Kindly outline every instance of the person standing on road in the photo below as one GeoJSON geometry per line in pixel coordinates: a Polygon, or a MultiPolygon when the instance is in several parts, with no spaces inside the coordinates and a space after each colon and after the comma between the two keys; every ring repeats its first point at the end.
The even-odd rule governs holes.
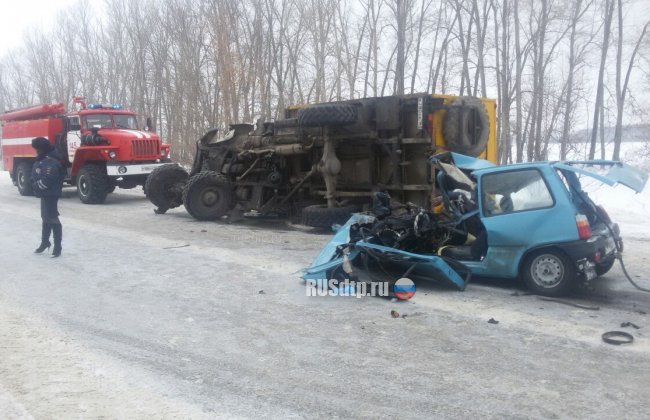
{"type": "Polygon", "coordinates": [[[36,160],[32,168],[31,177],[35,196],[40,197],[41,203],[42,233],[41,244],[34,252],[41,253],[50,248],[51,244],[49,240],[51,232],[53,234],[54,244],[52,258],[59,257],[62,251],[62,226],[59,218],[58,201],[61,196],[66,171],[59,154],[46,138],[42,137],[32,139],[32,146],[37,152],[36,160]]]}

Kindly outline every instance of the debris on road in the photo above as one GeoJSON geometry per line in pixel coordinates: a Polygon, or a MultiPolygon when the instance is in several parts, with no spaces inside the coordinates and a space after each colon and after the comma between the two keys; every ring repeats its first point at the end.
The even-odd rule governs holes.
{"type": "Polygon", "coordinates": [[[320,281],[324,279],[353,280],[359,282],[389,282],[391,290],[398,279],[406,278],[416,280],[439,281],[450,285],[460,290],[464,290],[470,278],[470,271],[462,263],[435,254],[435,248],[452,240],[456,232],[456,223],[444,215],[435,214],[411,204],[391,206],[389,194],[379,193],[375,196],[373,213],[355,214],[339,230],[303,274],[305,281],[320,281]]]}
{"type": "Polygon", "coordinates": [[[189,244],[182,244],[184,245],[173,246],[167,247],[162,248],[164,249],[174,249],[188,247],[191,245],[189,244]]]}
{"type": "Polygon", "coordinates": [[[609,344],[616,345],[629,344],[634,341],[634,337],[630,334],[626,332],[620,331],[610,331],[602,334],[602,340],[609,344]]]}
{"type": "Polygon", "coordinates": [[[499,324],[499,321],[494,319],[495,318],[490,318],[487,322],[490,324],[499,324]]]}
{"type": "Polygon", "coordinates": [[[635,329],[640,329],[641,327],[631,322],[624,322],[620,324],[620,327],[624,328],[627,327],[631,327],[635,329]]]}
{"type": "Polygon", "coordinates": [[[600,310],[600,307],[596,306],[591,306],[579,304],[572,302],[562,300],[543,297],[538,297],[539,300],[557,303],[561,304],[575,307],[580,309],[591,310],[600,310]]]}
{"type": "Polygon", "coordinates": [[[400,316],[399,312],[398,312],[395,310],[391,310],[391,316],[394,318],[399,318],[400,316]]]}

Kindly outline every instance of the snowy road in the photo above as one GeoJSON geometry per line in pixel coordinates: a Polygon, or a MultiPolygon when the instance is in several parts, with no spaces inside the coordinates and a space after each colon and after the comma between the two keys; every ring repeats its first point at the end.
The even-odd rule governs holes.
{"type": "MultiPolygon", "coordinates": [[[[19,196],[5,173],[0,174],[0,410],[3,418],[217,418],[389,417],[394,418],[533,418],[644,418],[650,409],[650,297],[631,288],[617,268],[596,283],[597,291],[573,297],[571,301],[601,308],[592,311],[537,299],[507,282],[474,282],[462,294],[442,287],[421,285],[412,301],[398,304],[379,298],[307,298],[295,272],[307,265],[330,236],[305,232],[280,223],[228,224],[195,222],[180,208],[158,217],[140,191],[117,190],[103,206],[81,205],[73,189],[67,189],[60,205],[64,227],[63,257],[57,260],[32,254],[40,234],[38,200],[19,196]],[[602,343],[599,335],[627,321],[640,325],[633,346],[617,347],[602,343]],[[391,309],[409,315],[405,318],[390,318],[391,309]],[[486,323],[492,317],[500,324],[486,323]]],[[[650,238],[640,234],[627,241],[627,266],[650,288],[648,253],[650,238]]]]}

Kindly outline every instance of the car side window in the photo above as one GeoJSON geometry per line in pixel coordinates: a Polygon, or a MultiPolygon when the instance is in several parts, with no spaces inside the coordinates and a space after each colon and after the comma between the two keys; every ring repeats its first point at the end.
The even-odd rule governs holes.
{"type": "Polygon", "coordinates": [[[551,207],[555,204],[553,198],[540,172],[536,169],[525,169],[512,171],[489,174],[484,175],[481,179],[481,196],[484,216],[489,216],[551,207]]]}
{"type": "Polygon", "coordinates": [[[69,130],[72,131],[78,131],[80,130],[80,126],[79,117],[77,116],[72,116],[70,117],[69,118],[69,130]]]}

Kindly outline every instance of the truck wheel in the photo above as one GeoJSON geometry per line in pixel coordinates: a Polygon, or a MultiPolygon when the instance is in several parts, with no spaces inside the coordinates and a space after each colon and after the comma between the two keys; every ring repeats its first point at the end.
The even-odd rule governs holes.
{"type": "Polygon", "coordinates": [[[309,107],[300,110],[298,116],[298,121],[299,125],[307,127],[330,126],[339,126],[352,124],[357,121],[357,108],[351,105],[345,104],[323,104],[309,107]]]}
{"type": "Polygon", "coordinates": [[[452,103],[446,114],[443,124],[443,134],[445,143],[450,150],[471,156],[478,156],[483,152],[487,144],[489,133],[489,121],[487,111],[483,103],[478,98],[462,97],[452,103]]]}
{"type": "Polygon", "coordinates": [[[346,223],[354,212],[358,211],[358,207],[354,206],[349,206],[329,208],[325,205],[312,205],[302,209],[302,223],[307,226],[324,228],[328,228],[335,224],[339,224],[342,225],[346,223]]]}
{"type": "Polygon", "coordinates": [[[601,276],[605,274],[610,271],[616,261],[616,258],[612,258],[609,260],[595,265],[595,269],[597,276],[601,276]]]}
{"type": "Polygon", "coordinates": [[[534,252],[525,259],[522,270],[523,277],[526,284],[531,291],[537,294],[547,296],[559,296],[567,293],[573,285],[576,275],[576,271],[574,266],[568,258],[561,252],[552,250],[540,250],[534,252]]]}
{"type": "Polygon", "coordinates": [[[144,188],[145,194],[152,203],[161,210],[165,210],[178,207],[183,203],[183,189],[187,183],[188,175],[187,171],[177,164],[167,164],[156,168],[148,175],[144,188]]]}
{"type": "Polygon", "coordinates": [[[77,175],[76,179],[78,194],[81,201],[85,204],[102,204],[106,199],[110,184],[109,179],[105,172],[105,168],[99,165],[93,164],[87,164],[80,169],[77,175]]]}
{"type": "Polygon", "coordinates": [[[234,202],[234,195],[233,188],[229,180],[224,176],[212,171],[203,171],[191,177],[183,190],[182,200],[188,213],[198,220],[215,220],[225,215],[233,208],[234,202]]]}
{"type": "Polygon", "coordinates": [[[31,165],[26,162],[22,162],[17,165],[16,170],[16,185],[20,194],[24,196],[29,196],[33,195],[33,191],[31,181],[31,165]]]}

